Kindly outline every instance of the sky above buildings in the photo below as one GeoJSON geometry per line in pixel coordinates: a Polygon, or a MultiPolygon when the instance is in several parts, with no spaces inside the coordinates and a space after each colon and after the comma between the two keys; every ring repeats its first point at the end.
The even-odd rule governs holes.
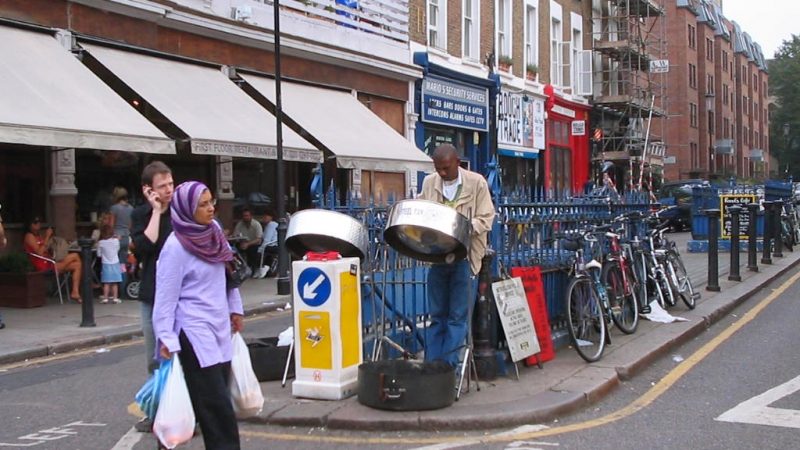
{"type": "Polygon", "coordinates": [[[766,58],[771,59],[784,40],[789,40],[792,34],[800,34],[800,0],[723,0],[723,14],[727,19],[735,21],[761,46],[766,58]]]}

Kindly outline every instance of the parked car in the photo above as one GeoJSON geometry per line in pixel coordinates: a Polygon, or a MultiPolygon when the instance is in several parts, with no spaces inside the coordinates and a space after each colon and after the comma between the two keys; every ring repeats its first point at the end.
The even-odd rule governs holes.
{"type": "Polygon", "coordinates": [[[709,185],[708,181],[700,179],[688,179],[665,182],[659,191],[659,202],[665,206],[676,206],[678,207],[661,215],[668,220],[672,229],[679,231],[691,228],[692,189],[695,185],[700,187],[709,185]]]}

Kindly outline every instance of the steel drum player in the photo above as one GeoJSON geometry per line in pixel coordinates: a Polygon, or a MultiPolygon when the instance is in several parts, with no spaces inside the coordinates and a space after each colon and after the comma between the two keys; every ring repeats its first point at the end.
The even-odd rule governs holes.
{"type": "Polygon", "coordinates": [[[482,175],[459,167],[459,154],[452,144],[442,144],[433,151],[434,172],[425,177],[419,198],[439,203],[452,208],[466,217],[471,217],[472,232],[469,252],[466,260],[432,265],[428,277],[428,298],[431,321],[426,337],[425,361],[443,360],[454,367],[458,366],[461,347],[465,344],[469,314],[476,298],[469,298],[470,286],[479,270],[487,245],[487,236],[492,227],[495,212],[487,182],[482,175]]]}

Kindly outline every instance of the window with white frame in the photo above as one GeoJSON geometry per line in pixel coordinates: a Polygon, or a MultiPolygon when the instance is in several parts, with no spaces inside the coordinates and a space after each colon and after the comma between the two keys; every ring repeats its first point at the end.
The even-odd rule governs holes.
{"type": "Polygon", "coordinates": [[[497,48],[498,56],[503,56],[512,57],[512,42],[511,27],[512,11],[511,0],[498,0],[497,21],[497,48]]]}
{"type": "Polygon", "coordinates": [[[463,0],[463,37],[462,46],[464,59],[473,60],[480,60],[480,51],[479,47],[480,37],[479,29],[480,17],[479,8],[480,4],[480,0],[463,0]]]}
{"type": "Polygon", "coordinates": [[[581,82],[580,78],[581,74],[580,56],[583,49],[582,20],[582,16],[574,13],[570,14],[572,32],[571,34],[570,57],[570,69],[568,72],[570,79],[564,84],[573,88],[574,93],[581,82]]]}
{"type": "Polygon", "coordinates": [[[555,86],[564,86],[563,76],[564,68],[563,42],[562,13],[562,6],[553,0],[550,0],[550,72],[551,84],[555,86]]]}
{"type": "Polygon", "coordinates": [[[525,45],[525,62],[526,66],[536,65],[538,68],[538,49],[537,45],[538,35],[538,18],[536,4],[536,0],[527,0],[525,16],[525,35],[524,39],[525,45]]]}
{"type": "Polygon", "coordinates": [[[447,40],[446,35],[447,26],[446,11],[446,0],[427,0],[428,8],[428,45],[439,49],[446,50],[446,44],[447,40]]]}
{"type": "Polygon", "coordinates": [[[563,86],[563,72],[562,68],[563,62],[563,55],[561,42],[562,30],[561,21],[553,17],[551,20],[551,83],[556,86],[563,86]]]}

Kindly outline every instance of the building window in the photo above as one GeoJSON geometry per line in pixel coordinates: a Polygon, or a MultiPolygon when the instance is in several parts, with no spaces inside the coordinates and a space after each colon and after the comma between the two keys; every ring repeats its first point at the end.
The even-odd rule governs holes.
{"type": "Polygon", "coordinates": [[[447,28],[446,11],[446,0],[428,0],[428,45],[435,48],[446,50],[446,32],[447,28]]]}
{"type": "Polygon", "coordinates": [[[714,57],[714,49],[713,42],[710,38],[706,38],[706,59],[710,61],[713,61],[714,57]]]}
{"type": "Polygon", "coordinates": [[[463,9],[463,40],[462,44],[463,52],[463,58],[471,60],[480,60],[479,41],[480,43],[479,27],[475,25],[480,23],[479,4],[479,0],[464,0],[463,9]]]}
{"type": "Polygon", "coordinates": [[[697,104],[691,103],[689,103],[690,121],[690,126],[694,128],[698,128],[698,109],[697,104]]]}
{"type": "Polygon", "coordinates": [[[699,168],[700,167],[699,160],[700,160],[699,156],[698,147],[697,143],[691,142],[690,145],[690,149],[691,167],[695,168],[699,168]]]}
{"type": "Polygon", "coordinates": [[[723,118],[723,136],[724,140],[729,138],[730,120],[727,118],[723,118]]]}
{"type": "Polygon", "coordinates": [[[695,65],[690,63],[688,66],[689,74],[689,86],[693,88],[697,88],[697,69],[695,65]]]}
{"type": "Polygon", "coordinates": [[[723,84],[722,86],[723,90],[723,95],[722,100],[724,105],[728,105],[729,101],[729,89],[727,84],[723,84]]]}
{"type": "Polygon", "coordinates": [[[715,131],[715,121],[714,112],[712,111],[708,111],[708,132],[713,135],[715,131]]]}
{"type": "Polygon", "coordinates": [[[727,51],[722,50],[722,69],[724,72],[728,72],[728,55],[727,51]]]}
{"type": "Polygon", "coordinates": [[[551,81],[553,85],[559,86],[563,86],[563,72],[562,68],[563,62],[563,55],[561,41],[562,32],[561,21],[552,17],[551,28],[551,81]]]}
{"type": "Polygon", "coordinates": [[[696,48],[696,30],[694,26],[690,24],[688,26],[688,44],[689,48],[696,48]]]}
{"type": "Polygon", "coordinates": [[[749,136],[749,131],[748,127],[743,127],[743,138],[744,144],[749,145],[750,145],[749,136]]]}
{"type": "Polygon", "coordinates": [[[566,84],[573,87],[573,92],[576,87],[579,86],[581,73],[580,74],[579,53],[583,50],[582,31],[582,16],[572,13],[571,16],[572,38],[571,43],[570,68],[570,79],[566,84]]]}
{"type": "Polygon", "coordinates": [[[713,95],[715,91],[714,86],[714,76],[709,74],[707,75],[706,86],[706,93],[712,95],[713,95]]]}
{"type": "Polygon", "coordinates": [[[538,65],[538,49],[537,45],[538,33],[538,18],[536,6],[536,3],[526,3],[525,28],[525,60],[526,66],[533,65],[538,65]]]}
{"type": "Polygon", "coordinates": [[[512,56],[512,37],[511,32],[512,16],[512,10],[510,0],[499,0],[497,4],[498,5],[497,42],[497,49],[499,56],[512,56]]]}
{"type": "Polygon", "coordinates": [[[757,74],[756,76],[755,72],[752,77],[753,81],[752,83],[753,87],[753,90],[757,92],[758,90],[757,74]]]}
{"type": "Polygon", "coordinates": [[[768,92],[767,87],[767,83],[765,80],[763,83],[763,89],[762,91],[765,96],[768,92]]]}

